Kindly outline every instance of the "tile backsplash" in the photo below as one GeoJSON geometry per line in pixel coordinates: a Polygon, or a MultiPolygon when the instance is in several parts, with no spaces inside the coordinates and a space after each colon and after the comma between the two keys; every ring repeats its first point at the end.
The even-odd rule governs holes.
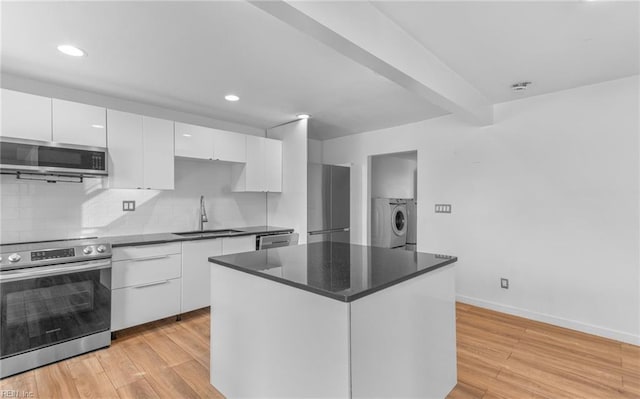
{"type": "Polygon", "coordinates": [[[2,175],[0,179],[0,242],[4,243],[79,237],[186,231],[198,229],[199,197],[204,194],[209,222],[204,226],[212,228],[258,225],[266,225],[266,197],[264,193],[231,193],[231,164],[217,162],[197,161],[177,158],[175,166],[175,190],[136,190],[106,189],[106,179],[85,179],[85,183],[50,183],[35,181],[21,181],[10,175],[2,175]],[[137,203],[135,211],[122,211],[123,200],[133,200],[137,203]]]}

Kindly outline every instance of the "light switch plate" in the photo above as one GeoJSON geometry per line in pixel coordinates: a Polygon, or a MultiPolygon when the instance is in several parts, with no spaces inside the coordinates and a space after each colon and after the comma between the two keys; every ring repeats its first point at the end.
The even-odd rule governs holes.
{"type": "Polygon", "coordinates": [[[506,278],[501,278],[500,280],[501,288],[505,289],[509,289],[509,280],[506,278]]]}
{"type": "Polygon", "coordinates": [[[125,211],[135,211],[135,201],[131,200],[127,201],[128,200],[124,200],[123,202],[122,200],[122,210],[125,211]]]}
{"type": "Polygon", "coordinates": [[[452,210],[452,208],[451,204],[435,204],[435,213],[448,213],[450,214],[452,210]]]}

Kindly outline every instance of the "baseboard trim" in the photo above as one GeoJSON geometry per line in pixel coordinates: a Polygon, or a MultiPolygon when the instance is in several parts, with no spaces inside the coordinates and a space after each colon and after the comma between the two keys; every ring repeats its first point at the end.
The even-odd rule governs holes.
{"type": "Polygon", "coordinates": [[[636,335],[616,330],[606,328],[559,317],[502,304],[457,294],[456,298],[459,302],[493,310],[542,322],[602,337],[640,346],[640,335],[636,335]]]}

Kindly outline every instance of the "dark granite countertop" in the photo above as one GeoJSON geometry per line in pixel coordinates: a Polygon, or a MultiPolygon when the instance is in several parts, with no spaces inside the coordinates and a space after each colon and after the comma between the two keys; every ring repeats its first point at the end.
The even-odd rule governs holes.
{"type": "MultiPolygon", "coordinates": [[[[186,237],[171,233],[158,233],[133,235],[113,236],[100,237],[100,239],[107,241],[114,247],[148,245],[184,241],[233,237],[267,233],[271,234],[292,232],[293,228],[287,228],[272,226],[251,226],[247,227],[234,227],[227,229],[235,231],[228,234],[215,237],[211,236],[200,236],[186,237]]],[[[224,229],[209,229],[205,230],[228,230],[224,229]]]]}
{"type": "Polygon", "coordinates": [[[457,258],[452,256],[408,251],[400,249],[391,249],[333,242],[320,242],[310,244],[284,247],[208,258],[210,262],[308,291],[344,302],[350,302],[399,283],[455,262],[457,258]]]}

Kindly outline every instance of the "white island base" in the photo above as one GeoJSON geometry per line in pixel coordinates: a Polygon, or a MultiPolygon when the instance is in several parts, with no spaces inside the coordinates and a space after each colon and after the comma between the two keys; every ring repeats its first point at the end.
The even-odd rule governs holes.
{"type": "Polygon", "coordinates": [[[418,276],[350,302],[345,302],[212,263],[211,358],[211,384],[228,398],[445,398],[457,382],[456,367],[455,296],[453,264],[418,276]]]}

